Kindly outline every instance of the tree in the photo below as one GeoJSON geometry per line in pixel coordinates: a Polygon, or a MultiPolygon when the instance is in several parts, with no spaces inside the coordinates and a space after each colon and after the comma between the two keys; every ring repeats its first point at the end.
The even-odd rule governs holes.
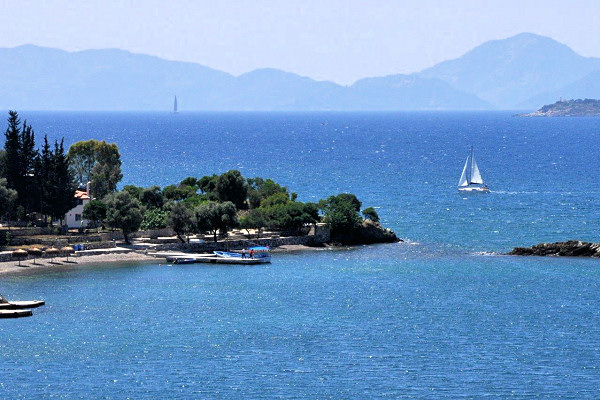
{"type": "Polygon", "coordinates": [[[233,203],[237,209],[247,209],[246,202],[248,195],[248,183],[238,170],[231,170],[218,177],[215,190],[220,201],[225,202],[229,201],[233,203]]]}
{"type": "Polygon", "coordinates": [[[176,203],[172,206],[168,215],[167,222],[167,226],[171,228],[176,234],[179,240],[183,243],[185,243],[183,236],[189,233],[191,229],[192,223],[192,213],[184,204],[180,203],[176,203]]]}
{"type": "Polygon", "coordinates": [[[278,193],[282,193],[287,195],[287,188],[283,187],[276,183],[271,179],[265,179],[258,177],[254,178],[250,178],[247,180],[248,184],[248,196],[249,204],[251,208],[257,208],[261,205],[261,201],[266,198],[278,193]]]}
{"type": "Polygon", "coordinates": [[[241,228],[245,229],[249,233],[249,229],[256,229],[260,232],[263,227],[267,226],[267,217],[264,209],[260,208],[251,209],[247,214],[240,218],[239,223],[241,228]]]}
{"type": "Polygon", "coordinates": [[[67,155],[70,167],[75,177],[77,184],[81,187],[85,186],[87,182],[91,182],[91,189],[94,196],[100,198],[115,191],[118,183],[122,178],[120,154],[117,145],[91,139],[87,141],[77,142],[70,147],[67,155]]]}
{"type": "Polygon", "coordinates": [[[157,229],[161,229],[166,228],[167,224],[168,213],[166,211],[156,208],[150,208],[145,211],[143,215],[143,219],[140,228],[143,230],[157,229]]]}
{"type": "Polygon", "coordinates": [[[318,206],[314,203],[305,203],[288,201],[290,202],[282,204],[278,204],[265,208],[269,228],[291,231],[301,232],[302,228],[307,224],[314,224],[319,221],[318,206]]]}
{"type": "Polygon", "coordinates": [[[217,232],[219,232],[223,235],[225,235],[229,229],[237,226],[238,224],[236,207],[233,203],[228,201],[223,203],[219,203],[210,201],[200,205],[194,209],[192,221],[193,223],[193,231],[196,233],[207,231],[214,235],[214,241],[217,242],[217,232]]]}
{"type": "Polygon", "coordinates": [[[345,193],[335,196],[331,196],[326,200],[320,201],[320,206],[324,212],[324,222],[330,225],[332,237],[344,236],[345,235],[352,236],[362,223],[362,219],[358,212],[360,209],[360,203],[355,195],[345,193]]]}
{"type": "Polygon", "coordinates": [[[52,178],[49,193],[48,204],[50,208],[49,213],[54,219],[62,219],[67,212],[77,205],[77,200],[74,196],[76,185],[73,178],[64,149],[64,138],[61,142],[55,141],[54,150],[51,158],[52,162],[50,174],[52,178]]]}
{"type": "Polygon", "coordinates": [[[17,198],[17,194],[16,190],[7,187],[7,180],[4,178],[0,178],[0,216],[4,216],[11,212],[13,208],[17,198]]]}
{"type": "Polygon", "coordinates": [[[159,186],[151,186],[143,190],[139,196],[140,201],[145,207],[152,208],[157,208],[159,209],[163,207],[164,203],[164,199],[163,194],[159,186]]]}
{"type": "Polygon", "coordinates": [[[374,222],[379,222],[379,217],[377,211],[372,207],[368,207],[362,211],[362,213],[366,219],[370,220],[374,222]]]}
{"type": "Polygon", "coordinates": [[[18,195],[17,202],[17,206],[22,206],[26,214],[32,211],[39,197],[37,194],[37,186],[35,180],[35,171],[36,161],[38,153],[35,149],[35,135],[32,127],[25,122],[20,127],[20,120],[17,111],[9,111],[8,125],[5,135],[5,175],[8,187],[16,190],[18,195]]]}
{"type": "Polygon", "coordinates": [[[130,245],[129,237],[128,235],[138,230],[143,218],[140,209],[140,201],[134,198],[128,193],[128,192],[122,191],[109,195],[106,199],[107,211],[105,223],[110,227],[122,230],[125,242],[130,245]]]}
{"type": "Polygon", "coordinates": [[[188,186],[176,185],[170,185],[163,188],[162,193],[165,198],[171,200],[178,201],[186,199],[195,195],[196,193],[196,189],[192,187],[188,186]]]}
{"type": "Polygon", "coordinates": [[[287,193],[285,193],[279,192],[272,195],[263,199],[260,204],[262,208],[266,207],[270,207],[276,205],[286,204],[286,203],[290,202],[290,200],[287,193]]]}
{"type": "Polygon", "coordinates": [[[202,193],[206,193],[215,192],[217,183],[218,177],[215,173],[211,176],[204,176],[197,181],[197,185],[200,190],[202,193]]]}
{"type": "Polygon", "coordinates": [[[98,227],[98,224],[105,220],[107,212],[107,206],[103,201],[94,199],[87,203],[84,207],[83,214],[82,213],[83,218],[91,222],[93,228],[98,227]]]}
{"type": "Polygon", "coordinates": [[[196,187],[197,189],[198,185],[198,179],[194,177],[187,177],[183,180],[182,180],[180,184],[184,186],[196,187]]]}

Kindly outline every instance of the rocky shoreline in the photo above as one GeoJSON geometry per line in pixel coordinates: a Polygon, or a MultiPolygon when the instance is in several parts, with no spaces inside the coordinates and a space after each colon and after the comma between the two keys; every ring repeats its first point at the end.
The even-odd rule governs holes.
{"type": "Polygon", "coordinates": [[[529,247],[516,247],[507,255],[528,256],[553,256],[576,257],[593,257],[600,258],[600,243],[594,243],[575,240],[571,240],[564,242],[546,243],[542,243],[529,247]]]}

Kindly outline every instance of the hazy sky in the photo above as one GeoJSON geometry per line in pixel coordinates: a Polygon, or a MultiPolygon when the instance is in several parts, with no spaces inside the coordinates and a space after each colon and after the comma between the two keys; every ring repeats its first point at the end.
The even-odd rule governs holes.
{"type": "Polygon", "coordinates": [[[600,56],[600,0],[412,0],[381,1],[295,0],[248,1],[204,0],[110,0],[96,1],[74,0],[0,0],[0,47],[12,47],[26,43],[72,50],[113,47],[170,59],[195,62],[238,75],[256,68],[273,67],[319,79],[325,79],[347,84],[362,77],[414,72],[444,60],[457,57],[486,40],[505,38],[521,32],[531,32],[552,37],[586,56],[600,56]]]}

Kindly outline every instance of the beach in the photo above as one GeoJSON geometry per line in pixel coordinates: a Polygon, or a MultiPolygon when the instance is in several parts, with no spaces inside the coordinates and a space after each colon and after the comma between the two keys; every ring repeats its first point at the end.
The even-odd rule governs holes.
{"type": "Polygon", "coordinates": [[[48,258],[35,258],[35,264],[33,259],[28,259],[20,261],[20,267],[18,261],[0,262],[0,276],[18,274],[23,274],[40,273],[47,270],[52,269],[78,268],[93,265],[113,263],[119,265],[130,262],[164,262],[164,259],[158,258],[138,252],[106,252],[100,254],[96,253],[88,255],[82,255],[70,256],[68,259],[64,256],[56,257],[52,259],[48,258]]]}

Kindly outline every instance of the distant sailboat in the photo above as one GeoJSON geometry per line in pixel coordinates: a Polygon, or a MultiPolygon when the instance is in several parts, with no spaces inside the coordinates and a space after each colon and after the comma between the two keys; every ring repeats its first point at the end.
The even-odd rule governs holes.
{"type": "Polygon", "coordinates": [[[485,193],[490,192],[489,188],[484,183],[480,172],[474,157],[473,147],[471,147],[471,150],[468,156],[463,169],[458,186],[458,190],[462,192],[481,192],[485,193]]]}
{"type": "Polygon", "coordinates": [[[173,112],[171,113],[176,114],[178,113],[178,109],[177,98],[175,94],[174,99],[173,112]]]}

